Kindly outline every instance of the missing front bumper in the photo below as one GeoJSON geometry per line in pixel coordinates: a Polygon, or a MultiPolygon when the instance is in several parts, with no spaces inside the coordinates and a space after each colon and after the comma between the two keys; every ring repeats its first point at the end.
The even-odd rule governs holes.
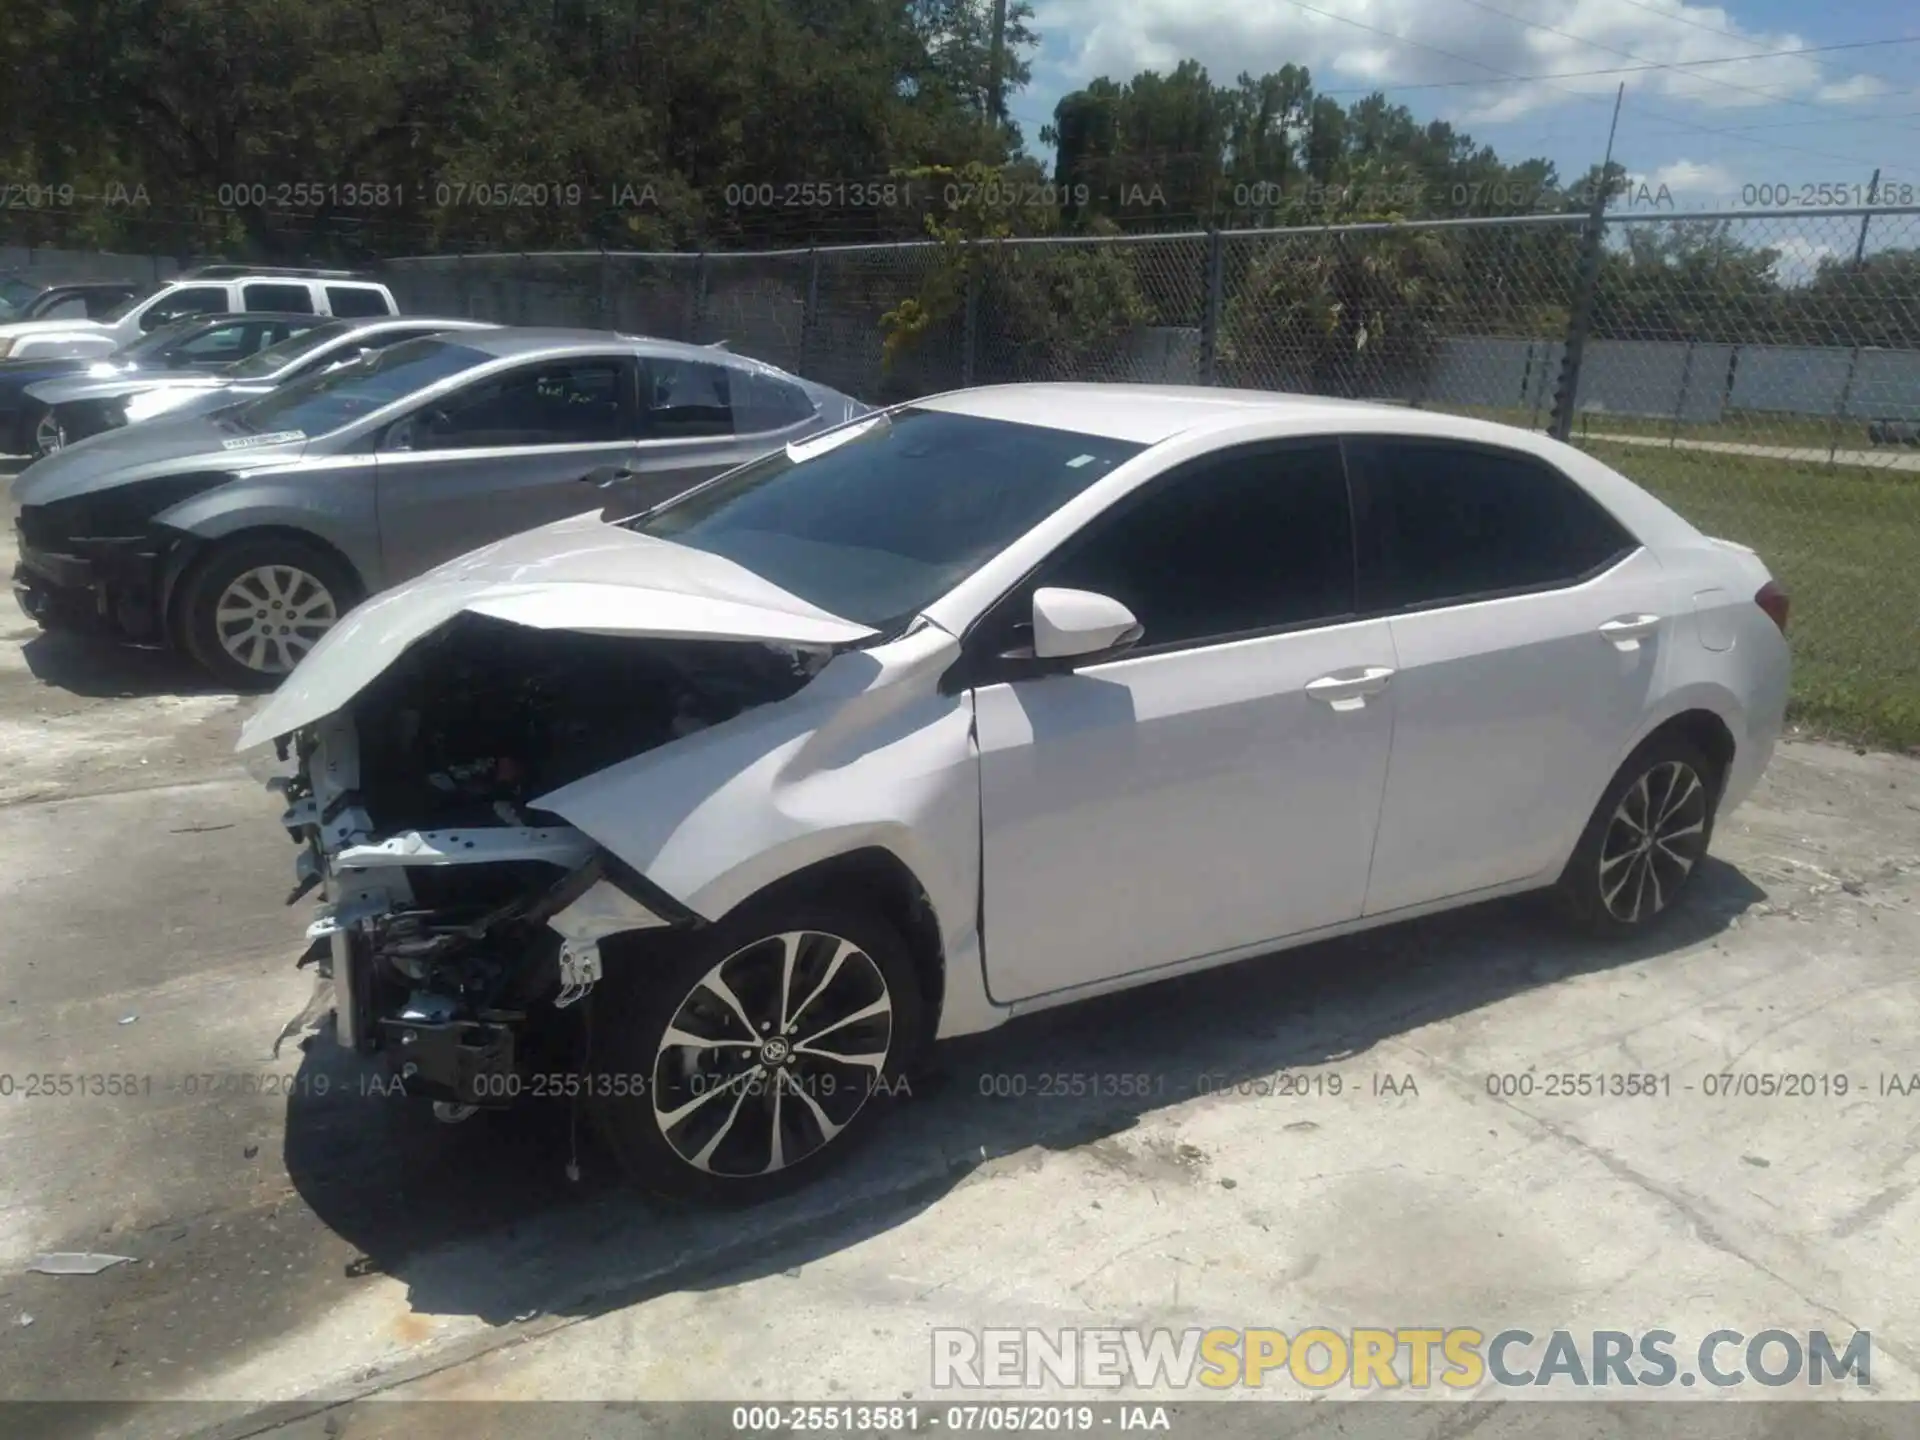
{"type": "Polygon", "coordinates": [[[602,975],[599,941],[613,934],[701,923],[697,916],[569,826],[490,825],[378,835],[361,797],[357,740],[351,723],[338,715],[301,740],[298,772],[271,782],[289,801],[281,822],[300,845],[290,903],[319,886],[322,897],[307,936],[326,945],[338,1044],[364,1055],[383,1054],[406,1092],[461,1106],[501,1106],[521,1092],[513,1077],[529,1047],[526,1026],[585,997],[602,975]]]}

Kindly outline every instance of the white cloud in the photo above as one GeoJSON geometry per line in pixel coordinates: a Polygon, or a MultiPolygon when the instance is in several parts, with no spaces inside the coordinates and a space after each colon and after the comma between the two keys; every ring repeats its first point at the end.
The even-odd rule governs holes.
{"type": "Polygon", "coordinates": [[[1146,68],[1166,69],[1189,55],[1201,61],[1216,81],[1230,83],[1239,72],[1266,73],[1290,62],[1311,66],[1319,89],[1375,84],[1384,88],[1447,81],[1488,81],[1426,93],[1440,111],[1468,123],[1511,120],[1546,107],[1610,100],[1617,82],[1627,80],[1629,107],[1636,95],[1723,111],[1777,106],[1783,97],[1854,102],[1884,90],[1879,81],[1813,57],[1781,56],[1718,65],[1518,84],[1501,82],[1501,76],[1530,76],[1692,61],[1804,47],[1809,41],[1793,33],[1748,29],[1718,6],[1679,3],[1666,8],[1692,25],[1620,0],[1485,0],[1546,30],[1526,25],[1461,0],[1301,0],[1311,11],[1284,0],[1036,0],[1036,27],[1043,37],[1045,69],[1071,86],[1102,74],[1124,79],[1146,68]],[[1397,40],[1343,22],[1337,16],[1401,38],[1397,40]],[[1698,25],[1731,31],[1743,38],[1712,34],[1698,25]]]}
{"type": "Polygon", "coordinates": [[[1733,203],[1736,186],[1733,176],[1725,167],[1711,162],[1697,162],[1680,158],[1645,174],[1629,175],[1630,188],[1637,194],[1643,187],[1657,195],[1664,190],[1678,203],[1692,202],[1733,203]]]}
{"type": "Polygon", "coordinates": [[[1792,234],[1781,238],[1765,240],[1765,245],[1780,252],[1772,271],[1780,283],[1791,286],[1807,284],[1816,275],[1821,259],[1837,256],[1840,252],[1836,247],[1802,234],[1792,234]]]}

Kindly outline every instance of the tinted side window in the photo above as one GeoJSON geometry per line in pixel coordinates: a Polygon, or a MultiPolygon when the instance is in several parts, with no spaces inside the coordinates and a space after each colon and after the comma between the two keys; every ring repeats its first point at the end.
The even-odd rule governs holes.
{"type": "Polygon", "coordinates": [[[384,295],[379,291],[369,287],[328,285],[326,291],[329,307],[336,317],[352,317],[375,316],[392,313],[384,295]]]}
{"type": "Polygon", "coordinates": [[[229,308],[228,293],[223,286],[187,286],[173,292],[160,299],[143,314],[140,321],[141,330],[150,331],[167,322],[190,315],[226,313],[229,308]]]}
{"type": "Polygon", "coordinates": [[[242,291],[245,308],[252,311],[314,314],[315,309],[310,291],[305,285],[278,283],[253,283],[243,286],[242,291]]]}
{"type": "Polygon", "coordinates": [[[735,429],[729,370],[718,364],[652,359],[645,361],[643,434],[648,438],[683,438],[732,435],[735,429]]]}
{"type": "Polygon", "coordinates": [[[730,375],[734,425],[739,434],[747,434],[780,429],[812,419],[816,408],[800,388],[790,383],[753,371],[735,370],[730,375]]]}
{"type": "Polygon", "coordinates": [[[1205,460],[1154,483],[1151,489],[1098,521],[1041,568],[1011,613],[1015,625],[1029,621],[1031,589],[1046,585],[1083,589],[1111,596],[1129,607],[1143,626],[1140,648],[1182,644],[1342,617],[1355,609],[1352,533],[1344,471],[1336,441],[1241,452],[1205,460]]]}
{"type": "Polygon", "coordinates": [[[615,359],[543,362],[488,379],[453,395],[422,412],[413,426],[412,449],[425,450],[609,442],[625,437],[623,364],[615,359]]]}
{"type": "Polygon", "coordinates": [[[47,319],[87,318],[88,314],[85,299],[78,295],[66,297],[55,301],[39,312],[36,318],[47,319]]]}
{"type": "Polygon", "coordinates": [[[1573,582],[1602,568],[1637,547],[1631,535],[1577,484],[1544,462],[1515,452],[1437,442],[1366,439],[1348,442],[1360,520],[1360,553],[1364,604],[1368,610],[1407,608],[1573,582]]]}

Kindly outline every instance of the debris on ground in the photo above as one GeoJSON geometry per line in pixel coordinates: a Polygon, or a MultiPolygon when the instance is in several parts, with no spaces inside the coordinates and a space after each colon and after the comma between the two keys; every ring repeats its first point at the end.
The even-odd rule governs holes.
{"type": "Polygon", "coordinates": [[[41,1255],[27,1268],[31,1272],[53,1275],[94,1275],[119,1264],[131,1263],[133,1257],[92,1252],[54,1252],[41,1255]]]}

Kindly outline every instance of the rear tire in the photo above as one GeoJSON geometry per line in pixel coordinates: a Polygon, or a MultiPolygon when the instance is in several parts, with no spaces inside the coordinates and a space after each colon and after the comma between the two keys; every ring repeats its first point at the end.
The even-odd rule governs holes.
{"type": "Polygon", "coordinates": [[[1557,895],[1568,918],[1580,928],[1604,938],[1619,938],[1644,931],[1669,913],[1690,884],[1709,846],[1723,779],[1718,766],[1698,747],[1679,734],[1657,734],[1641,745],[1620,767],[1595,809],[1558,882],[1557,895]]]}
{"type": "Polygon", "coordinates": [[[244,690],[272,689],[361,596],[357,578],[330,554],[315,544],[277,535],[235,538],[216,547],[182,581],[178,610],[180,641],[197,663],[224,682],[244,690]]]}
{"type": "Polygon", "coordinates": [[[873,1129],[922,1045],[925,1012],[909,947],[893,927],[861,906],[791,899],[748,905],[713,926],[660,940],[643,932],[635,948],[661,946],[647,954],[610,954],[591,1003],[588,1095],[595,1130],[631,1181],[662,1195],[734,1203],[760,1202],[807,1183],[846,1156],[873,1129]],[[672,1036],[716,1041],[703,1047],[672,1036]]]}

